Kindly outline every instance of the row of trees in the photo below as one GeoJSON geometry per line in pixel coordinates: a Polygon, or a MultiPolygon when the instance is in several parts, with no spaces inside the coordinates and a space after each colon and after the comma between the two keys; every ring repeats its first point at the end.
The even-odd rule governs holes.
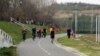
{"type": "Polygon", "coordinates": [[[15,19],[19,18],[21,22],[25,22],[27,18],[28,19],[32,19],[33,20],[35,24],[49,24],[54,23],[53,15],[54,15],[56,10],[55,9],[53,5],[54,5],[55,1],[53,0],[0,0],[0,20],[4,20],[9,21],[11,16],[12,17],[15,19]]]}
{"type": "Polygon", "coordinates": [[[100,9],[100,5],[93,4],[83,3],[79,2],[81,3],[68,3],[56,4],[55,7],[59,10],[77,10],[75,9],[80,10],[93,10],[91,9],[99,10],[100,9]]]}

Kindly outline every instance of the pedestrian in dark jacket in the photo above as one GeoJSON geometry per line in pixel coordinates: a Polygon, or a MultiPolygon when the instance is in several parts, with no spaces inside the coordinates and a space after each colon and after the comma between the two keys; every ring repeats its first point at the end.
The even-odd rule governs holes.
{"type": "Polygon", "coordinates": [[[27,30],[25,29],[23,30],[22,31],[22,38],[24,42],[26,39],[27,30]]]}
{"type": "Polygon", "coordinates": [[[42,34],[41,30],[40,28],[37,32],[37,35],[40,39],[42,35],[42,34]]]}
{"type": "Polygon", "coordinates": [[[44,28],[43,31],[43,37],[45,38],[47,33],[46,32],[46,28],[44,28]]]}
{"type": "Polygon", "coordinates": [[[69,39],[71,35],[71,29],[67,29],[67,35],[69,39]]]}
{"type": "Polygon", "coordinates": [[[36,28],[32,28],[32,39],[34,40],[36,37],[36,28]]]}
{"type": "Polygon", "coordinates": [[[18,16],[16,20],[17,20],[18,23],[20,21],[18,16]]]}
{"type": "Polygon", "coordinates": [[[55,35],[55,29],[56,28],[52,27],[51,26],[50,31],[51,43],[55,42],[54,41],[55,35]]]}

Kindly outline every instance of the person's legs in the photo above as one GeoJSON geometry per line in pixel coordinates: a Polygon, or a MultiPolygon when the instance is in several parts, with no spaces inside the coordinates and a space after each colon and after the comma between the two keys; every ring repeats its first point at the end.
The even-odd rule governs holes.
{"type": "Polygon", "coordinates": [[[43,33],[43,37],[45,38],[45,33],[43,33]]]}
{"type": "Polygon", "coordinates": [[[26,35],[24,33],[23,35],[23,41],[27,40],[26,39],[26,35]]]}
{"type": "Polygon", "coordinates": [[[68,38],[70,38],[70,35],[68,35],[68,38]]]}
{"type": "Polygon", "coordinates": [[[55,42],[54,41],[54,35],[52,35],[51,38],[51,43],[55,42]]]}
{"type": "Polygon", "coordinates": [[[32,37],[33,39],[34,40],[36,36],[35,37],[35,33],[32,37]]]}
{"type": "Polygon", "coordinates": [[[54,41],[54,38],[52,38],[51,41],[52,45],[54,41]]]}
{"type": "Polygon", "coordinates": [[[42,39],[44,37],[44,33],[42,31],[41,35],[42,39]]]}
{"type": "Polygon", "coordinates": [[[39,33],[39,38],[41,38],[41,33],[39,33]]]}
{"type": "Polygon", "coordinates": [[[46,37],[46,33],[44,33],[44,37],[46,37]]]}
{"type": "Polygon", "coordinates": [[[38,31],[37,33],[37,37],[40,38],[39,33],[38,31]]]}

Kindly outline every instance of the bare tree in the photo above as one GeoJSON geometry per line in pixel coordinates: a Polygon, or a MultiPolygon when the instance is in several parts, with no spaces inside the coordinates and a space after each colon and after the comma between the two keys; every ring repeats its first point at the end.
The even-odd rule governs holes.
{"type": "Polygon", "coordinates": [[[53,22],[53,16],[55,12],[55,10],[53,6],[53,5],[55,1],[53,0],[0,0],[0,19],[3,19],[1,20],[6,19],[12,17],[14,17],[16,19],[17,18],[21,18],[19,19],[25,21],[26,19],[27,18],[32,19],[36,22],[42,24],[49,24],[53,22]]]}
{"type": "Polygon", "coordinates": [[[0,20],[9,20],[8,19],[9,13],[8,15],[9,4],[8,0],[0,0],[0,20]],[[5,18],[6,18],[7,19],[5,19],[5,18]]]}

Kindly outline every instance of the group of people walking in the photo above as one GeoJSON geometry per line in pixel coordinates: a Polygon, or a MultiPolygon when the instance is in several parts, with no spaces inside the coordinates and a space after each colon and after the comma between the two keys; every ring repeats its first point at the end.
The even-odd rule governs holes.
{"type": "Polygon", "coordinates": [[[37,37],[42,38],[40,37],[44,37],[45,38],[47,33],[46,28],[42,29],[40,29],[32,28],[32,36],[33,40],[37,37]]]}
{"type": "MultiPolygon", "coordinates": [[[[40,29],[32,28],[31,32],[32,30],[32,38],[33,40],[37,37],[40,38],[45,38],[47,34],[47,29],[46,28],[40,29]]],[[[51,27],[50,29],[50,33],[51,43],[53,43],[55,38],[55,34],[56,30],[55,32],[55,27],[51,27]]],[[[25,28],[23,31],[22,29],[22,33],[23,41],[27,40],[26,39],[27,30],[25,28]]],[[[67,34],[68,38],[70,38],[72,34],[74,37],[74,33],[71,29],[67,29],[67,34]]]]}
{"type": "MultiPolygon", "coordinates": [[[[47,29],[46,28],[40,29],[32,28],[31,33],[32,31],[32,39],[34,40],[36,37],[41,38],[45,38],[47,34],[47,29]]],[[[53,43],[55,36],[55,28],[53,27],[50,28],[50,33],[51,43],[53,43]]],[[[24,42],[26,39],[27,31],[25,28],[23,31],[22,29],[22,36],[24,42]]]]}

